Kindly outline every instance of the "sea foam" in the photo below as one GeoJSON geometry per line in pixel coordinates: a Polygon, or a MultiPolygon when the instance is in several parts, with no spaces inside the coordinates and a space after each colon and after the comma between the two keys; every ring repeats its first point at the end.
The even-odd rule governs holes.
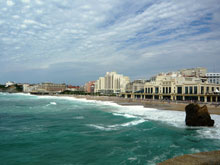
{"type": "MultiPolygon", "coordinates": [[[[188,127],[185,124],[185,112],[179,111],[160,110],[153,108],[146,108],[142,106],[122,106],[110,101],[106,101],[88,100],[84,98],[77,98],[65,96],[37,96],[37,98],[42,99],[62,99],[79,102],[84,102],[98,106],[103,105],[115,107],[110,110],[107,112],[111,113],[116,116],[122,116],[126,118],[137,118],[141,120],[149,120],[162,122],[169,125],[180,128],[192,129],[194,128],[188,127]]],[[[220,115],[211,115],[212,119],[214,119],[215,123],[214,127],[199,127],[197,131],[202,138],[220,139],[220,115]]],[[[110,130],[115,127],[117,127],[117,125],[107,126],[97,125],[93,125],[95,128],[95,126],[100,129],[106,130],[110,130]]],[[[19,93],[15,94],[17,95],[36,96],[34,95],[19,93]]]]}

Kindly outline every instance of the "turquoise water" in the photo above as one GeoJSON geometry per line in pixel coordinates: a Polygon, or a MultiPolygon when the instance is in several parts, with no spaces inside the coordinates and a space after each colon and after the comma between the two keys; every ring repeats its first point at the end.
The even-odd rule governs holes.
{"type": "Polygon", "coordinates": [[[220,149],[220,116],[216,115],[211,115],[216,123],[215,128],[194,128],[186,127],[184,123],[185,116],[184,112],[165,111],[140,107],[142,106],[121,106],[108,102],[89,101],[70,98],[42,97],[20,94],[8,94],[0,93],[0,159],[1,165],[32,164],[56,164],[60,165],[83,164],[123,164],[154,164],[179,155],[220,149]]]}

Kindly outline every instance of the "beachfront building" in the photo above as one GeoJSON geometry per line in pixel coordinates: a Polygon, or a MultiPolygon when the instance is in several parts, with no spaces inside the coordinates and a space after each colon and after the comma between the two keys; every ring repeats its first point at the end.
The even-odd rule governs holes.
{"type": "Polygon", "coordinates": [[[69,91],[79,91],[80,87],[81,86],[77,86],[67,85],[66,90],[69,91]]]}
{"type": "Polygon", "coordinates": [[[206,73],[206,77],[207,77],[209,83],[220,84],[220,73],[206,73]]]}
{"type": "Polygon", "coordinates": [[[134,80],[134,81],[127,84],[126,87],[126,91],[124,92],[129,93],[144,93],[144,85],[146,81],[147,80],[134,80]]]}
{"type": "Polygon", "coordinates": [[[126,88],[126,86],[130,81],[129,77],[121,75],[122,74],[118,74],[115,72],[107,72],[105,76],[106,77],[100,77],[95,83],[95,92],[98,92],[104,94],[117,94],[121,92],[125,92],[126,88]]]}
{"type": "Polygon", "coordinates": [[[66,84],[57,84],[51,83],[47,82],[49,83],[41,83],[39,86],[40,89],[43,89],[50,92],[61,92],[65,90],[66,88],[66,84]]]}
{"type": "Polygon", "coordinates": [[[25,93],[29,93],[33,91],[35,91],[39,88],[38,85],[30,84],[23,84],[23,92],[25,93]]]}
{"type": "Polygon", "coordinates": [[[220,84],[212,84],[207,81],[203,78],[204,74],[197,74],[193,76],[192,75],[184,74],[180,71],[179,72],[161,73],[151,79],[151,81],[145,83],[144,86],[144,92],[142,93],[121,93],[121,97],[122,96],[126,98],[149,99],[156,100],[170,100],[189,101],[214,102],[220,102],[220,94],[219,90],[220,88],[220,84]]]}
{"type": "Polygon", "coordinates": [[[35,85],[27,84],[23,84],[23,92],[27,93],[40,94],[51,94],[61,92],[65,90],[66,89],[66,85],[65,84],[61,84],[47,83],[43,83],[39,84],[33,84],[35,85]]]}
{"type": "Polygon", "coordinates": [[[87,82],[84,86],[84,91],[88,93],[94,93],[95,83],[95,81],[91,81],[87,82]]]}

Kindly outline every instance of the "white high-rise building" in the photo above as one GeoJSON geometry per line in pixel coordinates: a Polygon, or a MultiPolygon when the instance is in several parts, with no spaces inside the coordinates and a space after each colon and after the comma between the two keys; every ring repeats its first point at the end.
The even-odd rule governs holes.
{"type": "Polygon", "coordinates": [[[220,84],[220,73],[206,73],[206,77],[207,77],[209,83],[218,84],[220,84]]]}
{"type": "Polygon", "coordinates": [[[101,77],[96,81],[95,86],[95,92],[98,92],[106,94],[114,94],[122,92],[126,92],[125,91],[126,86],[130,81],[129,77],[121,75],[122,74],[118,74],[115,72],[107,72],[105,76],[106,77],[101,77]]]}

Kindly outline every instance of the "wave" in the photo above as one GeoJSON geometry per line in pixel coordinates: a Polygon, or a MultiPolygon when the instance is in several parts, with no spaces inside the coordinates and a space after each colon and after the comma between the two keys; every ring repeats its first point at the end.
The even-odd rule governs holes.
{"type": "Polygon", "coordinates": [[[73,117],[73,119],[77,119],[80,120],[84,119],[84,116],[75,116],[77,117],[73,117]]]}
{"type": "Polygon", "coordinates": [[[50,102],[51,105],[56,105],[58,103],[54,102],[50,102]]]}
{"type": "Polygon", "coordinates": [[[181,111],[157,110],[159,109],[149,108],[145,108],[141,106],[123,106],[113,111],[112,114],[115,115],[127,117],[138,118],[143,118],[144,120],[148,120],[160,122],[179,128],[186,129],[195,129],[198,134],[199,138],[216,139],[220,139],[220,115],[211,115],[211,119],[215,120],[215,124],[214,127],[189,127],[185,125],[185,112],[181,111]]]}
{"type": "Polygon", "coordinates": [[[118,130],[123,127],[128,127],[137,125],[142,123],[146,121],[147,120],[141,119],[140,120],[136,120],[129,122],[121,124],[109,125],[103,125],[99,124],[101,125],[92,124],[88,124],[88,126],[93,127],[100,130],[109,131],[118,130]]]}
{"type": "Polygon", "coordinates": [[[57,105],[57,103],[55,102],[50,102],[50,103],[45,106],[48,106],[53,105],[57,105]]]}
{"type": "Polygon", "coordinates": [[[127,114],[113,113],[114,116],[121,116],[127,118],[137,118],[137,116],[127,114]]]}
{"type": "MultiPolygon", "coordinates": [[[[109,110],[107,112],[111,113],[116,116],[122,116],[126,118],[137,118],[147,120],[157,121],[176,127],[180,128],[189,129],[190,127],[185,126],[185,112],[181,111],[157,110],[159,109],[150,108],[146,108],[142,106],[122,106],[110,101],[104,101],[88,100],[84,98],[77,98],[70,96],[39,96],[21,93],[17,93],[13,95],[17,95],[34,96],[37,98],[42,99],[63,99],[73,101],[90,103],[94,104],[98,106],[103,105],[116,107],[109,110]]],[[[215,121],[215,127],[213,128],[200,127],[197,131],[201,137],[206,138],[216,139],[220,139],[220,115],[211,115],[211,116],[215,121]]],[[[115,127],[118,127],[118,125],[113,125],[107,126],[97,125],[97,128],[110,130],[115,127]]]]}

